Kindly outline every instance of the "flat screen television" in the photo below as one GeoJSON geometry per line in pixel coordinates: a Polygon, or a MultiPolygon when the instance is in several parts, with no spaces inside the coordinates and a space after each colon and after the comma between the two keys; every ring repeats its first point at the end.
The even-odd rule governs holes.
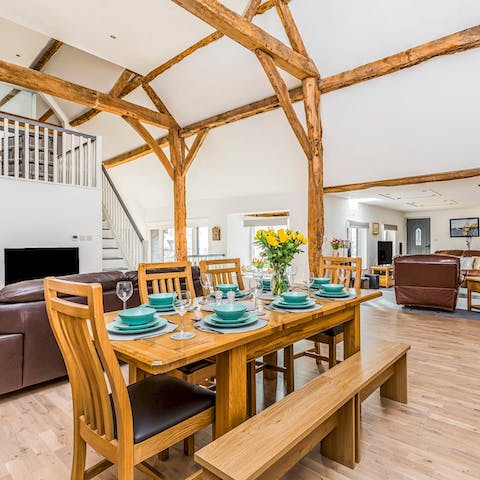
{"type": "Polygon", "coordinates": [[[21,281],[43,278],[49,276],[59,276],[79,273],[79,250],[77,246],[74,248],[24,248],[4,249],[5,273],[5,285],[21,281]]]}
{"type": "Polygon", "coordinates": [[[383,265],[392,264],[393,241],[378,241],[377,247],[377,251],[378,265],[383,265]]]}

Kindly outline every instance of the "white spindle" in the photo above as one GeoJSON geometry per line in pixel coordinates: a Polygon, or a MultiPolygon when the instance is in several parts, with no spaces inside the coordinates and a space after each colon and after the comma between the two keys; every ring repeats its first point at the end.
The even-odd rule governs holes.
{"type": "Polygon", "coordinates": [[[35,180],[39,180],[39,129],[38,125],[35,125],[34,128],[34,178],[35,180]]]}
{"type": "Polygon", "coordinates": [[[67,183],[67,134],[65,131],[62,136],[62,183],[65,184],[67,183]]]}
{"type": "Polygon", "coordinates": [[[58,181],[58,163],[57,153],[58,144],[57,146],[58,138],[58,133],[57,129],[53,129],[53,183],[57,183],[58,181]]]}
{"type": "Polygon", "coordinates": [[[44,167],[44,176],[43,180],[48,183],[49,169],[49,158],[50,154],[49,141],[49,132],[48,127],[44,127],[43,131],[44,133],[44,137],[43,141],[44,147],[44,157],[43,161],[44,167]]]}
{"type": "Polygon", "coordinates": [[[79,184],[80,186],[84,186],[84,177],[85,179],[84,172],[85,167],[84,158],[84,148],[86,144],[85,143],[82,137],[79,137],[79,184]]]}
{"type": "Polygon", "coordinates": [[[9,152],[8,145],[8,119],[4,117],[3,122],[4,129],[3,132],[4,137],[3,140],[3,174],[4,176],[8,176],[8,156],[9,152]]]}
{"type": "Polygon", "coordinates": [[[15,120],[14,125],[14,175],[17,179],[19,176],[19,122],[15,120]]]}
{"type": "Polygon", "coordinates": [[[28,123],[25,123],[24,126],[24,178],[28,179],[29,177],[29,149],[30,145],[29,140],[30,127],[28,123]]]}

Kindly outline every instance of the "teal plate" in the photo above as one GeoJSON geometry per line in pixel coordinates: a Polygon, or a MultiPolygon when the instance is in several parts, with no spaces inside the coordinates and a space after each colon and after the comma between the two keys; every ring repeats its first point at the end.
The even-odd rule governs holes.
{"type": "MultiPolygon", "coordinates": [[[[238,291],[237,293],[236,291],[235,297],[236,299],[240,299],[245,297],[249,295],[250,294],[246,291],[238,291]]],[[[226,293],[224,293],[222,298],[225,299],[227,299],[228,298],[226,293]]],[[[215,298],[215,296],[214,294],[210,294],[210,297],[215,298]]]]}
{"type": "Polygon", "coordinates": [[[140,327],[133,329],[126,330],[117,328],[116,324],[119,320],[116,320],[108,324],[106,328],[108,332],[118,334],[125,334],[144,333],[163,328],[167,324],[167,320],[161,318],[157,318],[157,323],[154,325],[146,328],[144,327],[140,327]]]}
{"type": "Polygon", "coordinates": [[[158,312],[169,312],[174,311],[174,309],[172,305],[168,306],[157,306],[153,305],[148,302],[144,304],[141,306],[145,306],[153,308],[158,312]]]}
{"type": "Polygon", "coordinates": [[[307,302],[294,304],[296,303],[291,303],[285,302],[281,300],[275,300],[271,303],[275,306],[280,308],[291,309],[303,309],[310,308],[316,305],[316,303],[314,300],[310,300],[307,302]]]}
{"type": "Polygon", "coordinates": [[[244,327],[255,323],[259,320],[255,314],[248,314],[248,320],[237,323],[222,323],[216,322],[214,318],[216,315],[209,315],[203,318],[205,324],[215,327],[220,328],[235,328],[244,327]]]}
{"type": "Polygon", "coordinates": [[[341,292],[337,293],[331,292],[330,293],[318,291],[315,294],[315,296],[327,298],[346,298],[350,296],[350,293],[348,292],[341,292]]]}
{"type": "Polygon", "coordinates": [[[154,317],[149,321],[143,324],[135,325],[129,325],[122,320],[121,318],[117,317],[114,321],[115,327],[118,329],[125,330],[129,330],[129,331],[138,329],[139,328],[147,328],[153,326],[157,326],[158,324],[158,319],[154,317]]]}
{"type": "Polygon", "coordinates": [[[220,324],[229,325],[233,324],[244,323],[249,319],[250,315],[249,313],[245,312],[240,318],[233,320],[229,320],[223,319],[216,314],[215,313],[209,316],[216,322],[220,324]]]}

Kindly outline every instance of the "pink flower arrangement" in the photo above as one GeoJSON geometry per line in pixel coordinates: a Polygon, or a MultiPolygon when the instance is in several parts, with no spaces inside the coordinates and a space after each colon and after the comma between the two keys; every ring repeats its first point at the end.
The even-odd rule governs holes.
{"type": "Polygon", "coordinates": [[[338,250],[343,244],[343,240],[338,238],[332,238],[329,242],[333,250],[338,250]]]}

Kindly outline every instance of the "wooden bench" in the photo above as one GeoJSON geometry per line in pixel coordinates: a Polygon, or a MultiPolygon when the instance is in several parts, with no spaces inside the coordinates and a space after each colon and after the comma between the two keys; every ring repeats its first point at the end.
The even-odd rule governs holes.
{"type": "Polygon", "coordinates": [[[195,459],[203,468],[203,474],[197,473],[195,478],[207,480],[262,480],[279,478],[299,461],[316,445],[321,442],[321,453],[326,456],[351,468],[359,461],[360,403],[379,387],[381,396],[404,403],[407,401],[407,371],[406,356],[410,345],[377,341],[271,406],[195,453],[195,459]]]}

